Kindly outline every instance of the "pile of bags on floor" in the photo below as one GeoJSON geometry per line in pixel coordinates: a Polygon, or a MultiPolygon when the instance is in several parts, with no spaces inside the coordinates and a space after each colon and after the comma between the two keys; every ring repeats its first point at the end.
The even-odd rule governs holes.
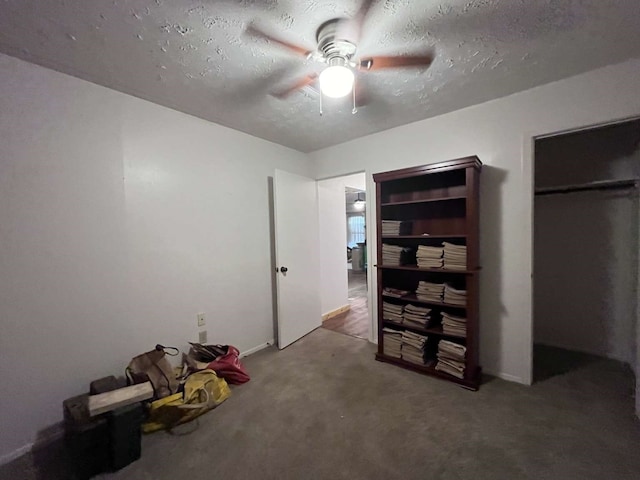
{"type": "Polygon", "coordinates": [[[190,421],[221,404],[230,396],[231,392],[228,383],[239,384],[247,382],[250,378],[239,359],[239,352],[235,347],[226,345],[204,345],[192,342],[188,355],[183,353],[181,367],[172,367],[166,355],[175,356],[180,352],[176,349],[157,345],[154,350],[134,357],[127,368],[127,376],[131,384],[151,382],[154,392],[154,399],[148,406],[148,419],[142,426],[142,431],[146,433],[171,428],[190,421]]]}

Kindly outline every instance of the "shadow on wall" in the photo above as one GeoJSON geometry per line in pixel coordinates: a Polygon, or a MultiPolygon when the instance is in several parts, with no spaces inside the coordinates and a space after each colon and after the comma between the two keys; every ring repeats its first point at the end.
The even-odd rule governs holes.
{"type": "Polygon", "coordinates": [[[481,176],[480,209],[480,261],[482,269],[480,273],[480,361],[483,366],[491,365],[499,369],[501,360],[500,356],[503,340],[501,336],[503,329],[502,320],[505,308],[501,298],[495,293],[502,291],[502,249],[503,237],[502,233],[503,201],[502,187],[507,177],[507,170],[488,165],[483,165],[481,176]]]}
{"type": "Polygon", "coordinates": [[[41,445],[36,447],[30,452],[7,464],[0,466],[0,480],[66,480],[77,478],[73,470],[71,460],[65,447],[63,439],[60,438],[53,441],[49,441],[41,445]]]}

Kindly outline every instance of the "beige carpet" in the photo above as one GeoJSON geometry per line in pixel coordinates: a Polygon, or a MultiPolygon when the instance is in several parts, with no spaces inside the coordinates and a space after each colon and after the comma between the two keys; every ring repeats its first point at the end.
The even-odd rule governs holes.
{"type": "MultiPolygon", "coordinates": [[[[366,341],[320,329],[283,351],[268,349],[245,359],[253,381],[233,390],[233,396],[223,405],[200,419],[198,428],[185,427],[182,436],[158,433],[144,438],[142,459],[120,471],[101,478],[142,480],[281,479],[493,479],[640,479],[640,426],[633,413],[633,376],[628,368],[616,362],[593,358],[562,373],[548,375],[532,388],[489,378],[477,393],[468,391],[449,383],[373,361],[374,347],[366,341]]],[[[69,478],[56,450],[36,456],[28,455],[0,469],[1,479],[21,480],[69,478]]]]}

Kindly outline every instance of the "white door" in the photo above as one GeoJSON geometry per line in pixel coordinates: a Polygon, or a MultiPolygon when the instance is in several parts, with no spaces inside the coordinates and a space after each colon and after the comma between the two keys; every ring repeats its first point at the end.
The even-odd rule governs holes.
{"type": "Polygon", "coordinates": [[[277,280],[277,326],[278,348],[284,348],[321,325],[321,318],[319,288],[319,266],[318,253],[319,237],[317,187],[315,180],[282,171],[276,170],[274,180],[275,232],[277,280]]]}

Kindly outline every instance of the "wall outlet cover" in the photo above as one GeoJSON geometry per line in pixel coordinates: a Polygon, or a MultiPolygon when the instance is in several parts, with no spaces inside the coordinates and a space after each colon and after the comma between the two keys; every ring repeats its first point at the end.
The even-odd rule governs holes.
{"type": "Polygon", "coordinates": [[[204,344],[207,342],[207,332],[206,330],[204,331],[200,331],[199,334],[199,343],[204,344]]]}
{"type": "Polygon", "coordinates": [[[197,325],[200,327],[205,326],[206,322],[205,319],[205,315],[204,313],[200,313],[198,314],[197,315],[197,325]]]}

